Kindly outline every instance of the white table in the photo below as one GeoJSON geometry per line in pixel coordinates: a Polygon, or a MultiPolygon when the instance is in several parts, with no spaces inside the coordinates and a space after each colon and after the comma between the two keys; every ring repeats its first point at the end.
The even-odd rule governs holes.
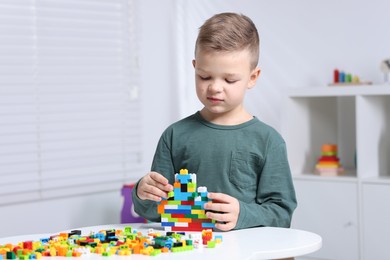
{"type": "MultiPolygon", "coordinates": [[[[138,255],[131,255],[131,259],[157,259],[167,260],[184,259],[188,260],[225,259],[273,259],[293,257],[308,254],[316,251],[320,249],[322,245],[322,238],[318,235],[310,232],[294,229],[267,227],[260,227],[226,232],[213,232],[213,235],[222,235],[224,241],[213,249],[205,248],[200,250],[196,249],[184,252],[174,253],[163,253],[154,258],[150,256],[138,255]]],[[[160,232],[164,232],[163,228],[158,223],[138,224],[121,224],[75,228],[82,231],[82,235],[87,235],[92,231],[96,232],[100,230],[113,229],[123,229],[127,226],[131,226],[138,231],[146,234],[148,229],[152,228],[160,232]]],[[[35,240],[52,235],[52,234],[39,234],[4,238],[0,238],[0,244],[11,243],[15,244],[22,241],[35,240]]],[[[111,260],[125,259],[123,256],[118,256],[104,257],[96,254],[92,254],[87,258],[111,260]]],[[[64,260],[64,257],[52,257],[46,259],[53,260],[64,260]]],[[[69,232],[70,230],[64,231],[69,232]]]]}

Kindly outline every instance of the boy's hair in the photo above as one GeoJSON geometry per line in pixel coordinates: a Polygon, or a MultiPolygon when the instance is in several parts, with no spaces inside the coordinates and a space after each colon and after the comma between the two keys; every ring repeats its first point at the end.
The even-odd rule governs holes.
{"type": "Polygon", "coordinates": [[[228,51],[226,52],[234,51],[249,50],[251,57],[250,65],[252,70],[257,66],[259,58],[259,36],[255,25],[251,19],[243,14],[229,13],[221,13],[215,15],[210,18],[200,27],[195,47],[195,56],[198,50],[207,51],[228,51]]]}

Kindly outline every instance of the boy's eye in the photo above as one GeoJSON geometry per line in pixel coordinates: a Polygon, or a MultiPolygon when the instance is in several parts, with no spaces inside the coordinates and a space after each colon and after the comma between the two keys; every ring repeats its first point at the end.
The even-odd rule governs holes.
{"type": "Polygon", "coordinates": [[[234,83],[238,81],[236,80],[230,80],[226,79],[225,81],[229,84],[233,84],[234,83]]]}
{"type": "Polygon", "coordinates": [[[202,80],[208,80],[212,78],[208,77],[204,77],[200,76],[198,77],[202,80]]]}

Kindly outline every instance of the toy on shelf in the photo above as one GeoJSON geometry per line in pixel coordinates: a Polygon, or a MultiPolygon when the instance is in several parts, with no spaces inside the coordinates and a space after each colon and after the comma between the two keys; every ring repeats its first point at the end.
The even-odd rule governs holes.
{"type": "Polygon", "coordinates": [[[174,190],[168,193],[168,199],[164,199],[158,203],[157,209],[159,214],[161,214],[161,223],[165,230],[166,231],[201,231],[207,229],[213,229],[215,226],[215,220],[208,219],[206,216],[206,212],[204,208],[204,204],[210,201],[207,196],[207,187],[197,187],[196,178],[196,174],[192,173],[189,174],[187,169],[181,169],[180,172],[175,174],[174,190]]]}
{"type": "Polygon", "coordinates": [[[353,75],[349,73],[345,73],[345,72],[341,70],[335,69],[333,73],[333,83],[329,84],[329,86],[339,86],[358,85],[370,85],[373,83],[371,82],[365,81],[361,81],[357,75],[353,75]]]}
{"type": "Polygon", "coordinates": [[[382,73],[383,71],[384,77],[384,82],[388,84],[390,84],[390,59],[389,59],[382,61],[380,66],[382,73]]]}
{"type": "Polygon", "coordinates": [[[344,170],[341,165],[340,160],[338,157],[338,149],[337,145],[333,144],[323,144],[321,150],[321,157],[319,158],[317,163],[315,167],[315,172],[321,176],[338,176],[343,174],[344,170]]]}

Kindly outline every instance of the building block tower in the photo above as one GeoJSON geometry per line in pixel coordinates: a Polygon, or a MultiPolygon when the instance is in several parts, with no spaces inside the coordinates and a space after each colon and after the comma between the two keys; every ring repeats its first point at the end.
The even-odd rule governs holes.
{"type": "Polygon", "coordinates": [[[180,172],[175,174],[174,190],[168,193],[168,199],[164,199],[158,203],[157,209],[159,214],[161,214],[161,223],[165,230],[166,231],[201,231],[207,229],[213,229],[215,225],[215,220],[208,219],[206,216],[206,212],[204,208],[204,204],[210,201],[207,196],[207,187],[197,187],[196,178],[196,174],[192,173],[189,174],[187,169],[181,169],[180,172]]]}

